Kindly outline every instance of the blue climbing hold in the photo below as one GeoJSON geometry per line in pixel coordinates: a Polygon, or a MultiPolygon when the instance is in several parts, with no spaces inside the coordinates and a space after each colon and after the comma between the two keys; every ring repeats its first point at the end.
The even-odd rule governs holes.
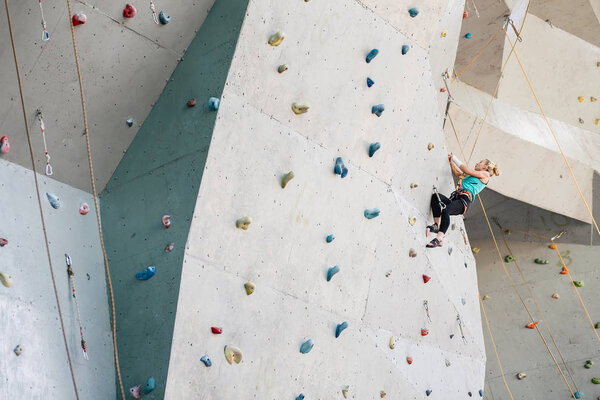
{"type": "Polygon", "coordinates": [[[302,344],[300,348],[300,352],[303,354],[305,354],[311,351],[314,345],[314,343],[312,339],[308,339],[303,343],[302,344]]]}
{"type": "Polygon", "coordinates": [[[329,234],[328,236],[327,234],[326,241],[327,243],[331,243],[335,238],[334,234],[329,234]]]}
{"type": "Polygon", "coordinates": [[[375,83],[371,78],[367,77],[367,84],[369,88],[375,83]]]}
{"type": "Polygon", "coordinates": [[[298,396],[297,396],[295,400],[304,400],[305,397],[302,393],[298,396]]]}
{"type": "Polygon", "coordinates": [[[156,382],[154,377],[150,377],[147,381],[147,382],[143,390],[145,394],[146,393],[149,393],[153,391],[156,387],[156,382]]]}
{"type": "Polygon", "coordinates": [[[378,55],[379,51],[378,49],[372,49],[368,54],[366,58],[366,62],[369,63],[378,55]]]}
{"type": "Polygon", "coordinates": [[[151,278],[155,275],[156,271],[156,267],[154,266],[149,266],[142,272],[136,274],[136,279],[141,280],[147,280],[151,278]]]}
{"type": "Polygon", "coordinates": [[[484,393],[482,389],[480,389],[479,392],[480,397],[483,397],[483,393],[484,393]]]}
{"type": "Polygon", "coordinates": [[[573,397],[576,399],[580,399],[584,397],[584,393],[579,391],[577,392],[575,392],[573,397]]]}
{"type": "Polygon", "coordinates": [[[415,7],[408,10],[409,14],[412,18],[416,17],[419,13],[419,12],[418,8],[415,7]]]}
{"type": "Polygon", "coordinates": [[[426,395],[429,396],[432,392],[432,390],[431,389],[427,389],[426,391],[426,395]]]}
{"type": "Polygon", "coordinates": [[[402,48],[401,53],[402,51],[402,55],[404,55],[410,50],[410,46],[408,45],[403,45],[402,48]]]}
{"type": "Polygon", "coordinates": [[[202,361],[206,367],[210,367],[212,364],[212,363],[210,359],[207,355],[205,355],[200,358],[201,363],[202,361]]]}
{"type": "Polygon", "coordinates": [[[61,204],[59,198],[53,194],[47,192],[46,195],[50,204],[54,209],[58,209],[59,208],[61,204]]]}
{"type": "Polygon", "coordinates": [[[340,267],[336,265],[337,266],[331,267],[329,268],[327,274],[327,281],[330,281],[334,275],[338,273],[340,271],[340,267]]]}
{"type": "Polygon", "coordinates": [[[348,171],[348,170],[343,161],[341,157],[337,157],[336,160],[334,170],[335,174],[337,174],[341,176],[341,178],[343,178],[347,175],[348,171]]]}
{"type": "Polygon", "coordinates": [[[364,214],[364,216],[368,219],[372,219],[380,215],[380,211],[378,208],[374,208],[372,209],[365,209],[364,214]]]}
{"type": "Polygon", "coordinates": [[[376,105],[372,106],[372,113],[380,117],[382,113],[385,109],[385,106],[382,104],[378,104],[380,105],[376,105]]]}
{"type": "Polygon", "coordinates": [[[159,16],[159,20],[160,24],[165,25],[169,23],[171,19],[171,16],[169,16],[165,15],[163,11],[160,11],[159,16]]]}
{"type": "Polygon", "coordinates": [[[369,149],[369,157],[372,157],[376,151],[380,149],[381,147],[381,146],[380,142],[377,142],[370,144],[369,149]]]}
{"type": "Polygon", "coordinates": [[[219,99],[214,97],[210,97],[208,101],[208,106],[210,111],[216,111],[219,109],[220,101],[219,99]]]}
{"type": "Polygon", "coordinates": [[[472,35],[471,33],[467,33],[465,36],[466,39],[469,39],[473,36],[472,35]]]}
{"type": "Polygon", "coordinates": [[[346,329],[348,327],[348,323],[345,321],[337,325],[335,333],[335,337],[338,338],[342,331],[346,329]]]}

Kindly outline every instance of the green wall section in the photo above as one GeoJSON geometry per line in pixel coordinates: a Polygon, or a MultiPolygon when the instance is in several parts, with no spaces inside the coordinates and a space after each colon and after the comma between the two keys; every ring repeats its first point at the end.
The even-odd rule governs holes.
{"type": "MultiPolygon", "coordinates": [[[[217,113],[208,111],[207,100],[211,95],[220,99],[249,0],[217,0],[181,62],[114,173],[101,196],[102,223],[111,270],[117,313],[117,336],[121,371],[125,388],[144,383],[151,375],[156,378],[157,388],[144,399],[160,399],[164,397],[185,246],[217,113]],[[135,280],[135,274],[151,265],[156,265],[156,275],[148,281],[135,280]],[[173,222],[169,230],[161,225],[161,216],[170,214],[173,222]],[[185,102],[194,97],[199,101],[195,107],[189,109],[185,102]],[[171,254],[163,250],[170,241],[176,244],[171,254]]],[[[175,30],[177,21],[173,20],[168,27],[175,30]]]]}

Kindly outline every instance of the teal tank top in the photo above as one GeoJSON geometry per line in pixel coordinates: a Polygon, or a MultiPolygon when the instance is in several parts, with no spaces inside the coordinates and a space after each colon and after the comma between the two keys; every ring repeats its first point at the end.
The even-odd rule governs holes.
{"type": "Polygon", "coordinates": [[[469,175],[463,179],[461,187],[471,193],[473,199],[475,199],[476,195],[482,191],[486,186],[479,178],[469,175]]]}

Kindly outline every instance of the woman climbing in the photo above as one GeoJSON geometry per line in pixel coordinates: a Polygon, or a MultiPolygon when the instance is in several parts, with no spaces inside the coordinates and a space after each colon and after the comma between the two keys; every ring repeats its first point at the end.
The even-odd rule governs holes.
{"type": "Polygon", "coordinates": [[[453,174],[459,178],[462,174],[466,175],[456,190],[451,195],[449,199],[436,191],[431,198],[431,207],[434,219],[434,224],[427,227],[427,237],[430,232],[437,233],[437,237],[432,240],[425,246],[428,248],[440,247],[446,232],[450,224],[450,216],[465,214],[474,197],[483,190],[492,176],[499,176],[500,172],[496,164],[488,159],[485,159],[476,164],[474,170],[469,168],[456,157],[451,152],[448,156],[448,158],[453,174]]]}

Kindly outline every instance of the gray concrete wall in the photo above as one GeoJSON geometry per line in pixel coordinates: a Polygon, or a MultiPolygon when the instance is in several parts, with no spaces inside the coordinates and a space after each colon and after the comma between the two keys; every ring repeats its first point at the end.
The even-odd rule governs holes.
{"type": "MultiPolygon", "coordinates": [[[[431,399],[460,399],[478,395],[482,385],[484,357],[473,258],[459,230],[462,225],[459,219],[442,249],[424,250],[432,184],[448,193],[452,185],[447,163],[438,99],[441,95],[430,67],[429,47],[420,43],[440,34],[442,27],[438,24],[449,10],[457,10],[452,21],[460,21],[460,7],[437,1],[423,8],[415,19],[407,18],[408,2],[397,4],[398,22],[387,8],[338,0],[331,2],[250,1],[218,113],[185,252],[165,398],[236,398],[293,399],[302,392],[309,398],[339,398],[344,385],[349,385],[348,398],[377,399],[383,389],[389,398],[422,399],[431,388],[431,399]],[[239,365],[228,365],[223,354],[224,345],[240,346],[244,358],[239,365]],[[344,180],[332,173],[336,156],[342,156],[350,171],[344,180]],[[287,34],[279,48],[267,45],[268,37],[280,29],[287,34]],[[290,108],[293,101],[311,104],[307,114],[295,116],[290,108]],[[309,337],[315,341],[315,348],[305,356],[299,353],[300,344],[309,337]],[[249,231],[235,229],[236,218],[251,216],[249,231]],[[372,220],[364,219],[363,210],[379,206],[382,215],[372,220]],[[371,105],[383,102],[387,108],[380,119],[370,113],[371,105]],[[280,187],[281,176],[292,169],[296,176],[284,190],[280,187]],[[366,153],[370,142],[380,141],[383,147],[370,159],[366,153]],[[326,270],[337,263],[342,269],[329,283],[325,278],[326,270]],[[381,52],[370,64],[365,64],[365,55],[376,46],[381,52]],[[347,320],[350,327],[335,340],[335,326],[347,320]],[[247,280],[256,283],[256,291],[248,297],[243,288],[247,280]],[[462,341],[456,318],[460,313],[467,342],[462,341]],[[427,322],[423,300],[429,301],[432,322],[427,322]],[[206,353],[213,365],[207,369],[199,360],[206,353]],[[284,62],[290,69],[280,75],[275,69],[284,62]],[[212,335],[210,326],[223,327],[222,335],[212,335]],[[399,50],[404,43],[412,47],[404,57],[399,50]],[[387,346],[391,335],[397,340],[394,351],[387,346]],[[324,238],[332,232],[337,238],[328,245],[324,238]],[[372,77],[376,85],[367,89],[366,76],[372,77]],[[421,274],[429,274],[434,278],[425,285],[421,274]],[[409,215],[418,217],[415,226],[408,225],[409,215]],[[416,258],[407,257],[411,247],[419,252],[416,258]],[[421,337],[420,328],[429,328],[429,336],[421,337]],[[406,363],[406,356],[415,358],[411,366],[406,363]],[[428,151],[429,141],[436,147],[428,151]]],[[[442,65],[452,65],[452,59],[444,59],[442,65]]]]}
{"type": "MultiPolygon", "coordinates": [[[[0,350],[2,355],[0,359],[0,398],[26,400],[41,399],[66,400],[75,398],[51,279],[32,171],[0,159],[0,237],[6,238],[10,243],[0,249],[0,271],[12,276],[13,283],[11,289],[0,285],[0,350]],[[12,350],[20,344],[25,351],[18,358],[12,350]]],[[[50,249],[67,338],[79,393],[81,399],[112,399],[116,398],[112,337],[109,322],[109,311],[104,269],[92,199],[88,193],[39,175],[42,202],[50,245],[50,249]],[[80,334],[65,262],[65,252],[72,258],[75,284],[89,357],[87,361],[83,359],[80,343],[80,334]],[[52,209],[45,197],[46,190],[58,196],[62,204],[59,209],[52,209]],[[93,208],[85,217],[78,213],[80,203],[86,201],[93,208]]]]}

